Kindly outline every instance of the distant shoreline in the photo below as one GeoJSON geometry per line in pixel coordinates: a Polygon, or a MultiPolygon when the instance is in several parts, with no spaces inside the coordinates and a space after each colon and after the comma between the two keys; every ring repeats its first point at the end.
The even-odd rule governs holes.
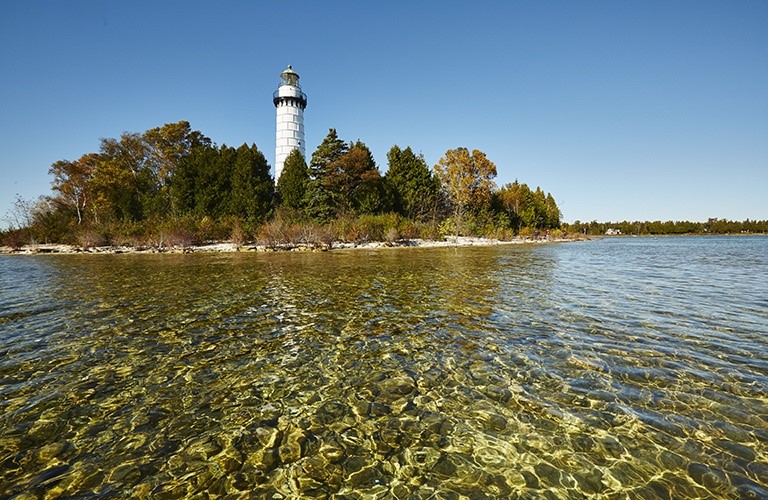
{"type": "Polygon", "coordinates": [[[400,240],[392,242],[378,242],[356,243],[335,242],[329,245],[282,244],[271,246],[248,244],[239,245],[230,242],[214,243],[200,245],[155,247],[107,246],[81,247],[75,245],[55,244],[42,244],[26,245],[17,250],[6,246],[0,248],[0,255],[61,255],[168,254],[258,252],[262,253],[279,252],[314,252],[363,249],[410,248],[481,247],[526,244],[539,244],[585,240],[589,238],[549,239],[545,238],[532,239],[528,238],[518,238],[511,240],[499,240],[495,239],[458,236],[460,237],[448,237],[442,241],[416,239],[400,240]]]}

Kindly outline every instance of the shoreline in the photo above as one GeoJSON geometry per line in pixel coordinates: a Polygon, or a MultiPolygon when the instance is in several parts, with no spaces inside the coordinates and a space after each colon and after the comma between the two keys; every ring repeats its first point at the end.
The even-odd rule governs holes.
{"type": "Polygon", "coordinates": [[[579,239],[541,238],[537,239],[519,238],[512,240],[501,240],[485,238],[461,236],[457,237],[448,237],[444,240],[427,240],[417,239],[399,240],[392,242],[382,242],[350,243],[337,241],[329,245],[287,244],[268,245],[248,244],[239,245],[229,242],[208,243],[199,245],[149,247],[117,246],[104,246],[86,247],[62,244],[29,244],[17,249],[5,246],[0,247],[0,255],[81,255],[150,254],[226,253],[245,252],[258,252],[262,253],[279,252],[318,252],[344,250],[370,250],[390,248],[432,248],[512,245],[527,244],[541,244],[572,241],[579,241],[579,239]]]}

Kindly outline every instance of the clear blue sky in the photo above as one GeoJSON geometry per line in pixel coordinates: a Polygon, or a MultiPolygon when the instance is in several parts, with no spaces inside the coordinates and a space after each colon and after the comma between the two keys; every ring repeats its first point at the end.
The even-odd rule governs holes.
{"type": "Polygon", "coordinates": [[[461,146],[483,150],[498,167],[498,185],[517,180],[553,193],[567,220],[705,220],[709,217],[768,219],[768,1],[531,1],[435,2],[77,1],[7,0],[0,16],[0,216],[8,211],[17,193],[28,199],[50,193],[49,164],[98,150],[99,140],[185,119],[218,144],[254,143],[274,162],[274,109],[271,98],[281,72],[289,62],[299,74],[309,102],[305,117],[308,156],[333,126],[344,140],[360,139],[369,145],[382,172],[386,171],[386,153],[392,145],[410,146],[433,165],[447,149],[461,146]]]}

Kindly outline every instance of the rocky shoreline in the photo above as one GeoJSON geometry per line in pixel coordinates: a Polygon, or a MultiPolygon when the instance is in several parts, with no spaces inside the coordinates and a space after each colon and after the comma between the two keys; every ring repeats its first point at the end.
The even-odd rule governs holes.
{"type": "Polygon", "coordinates": [[[428,248],[451,247],[488,246],[524,244],[537,244],[573,240],[555,239],[536,239],[522,238],[506,241],[485,238],[461,237],[449,237],[442,241],[417,239],[399,240],[392,242],[372,242],[358,243],[334,242],[328,245],[288,244],[267,245],[247,244],[238,245],[230,242],[223,242],[186,246],[152,246],[142,247],[124,246],[102,246],[84,247],[61,244],[30,244],[17,249],[5,246],[0,248],[0,254],[9,255],[72,254],[148,254],[171,253],[217,253],[250,252],[301,251],[316,251],[393,248],[428,248]]]}

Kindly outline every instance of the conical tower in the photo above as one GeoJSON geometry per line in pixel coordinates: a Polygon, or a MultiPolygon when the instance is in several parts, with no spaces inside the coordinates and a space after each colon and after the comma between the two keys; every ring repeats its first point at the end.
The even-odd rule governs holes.
{"type": "Polygon", "coordinates": [[[307,104],[307,96],[302,92],[299,82],[299,76],[290,65],[280,74],[281,81],[279,86],[273,95],[273,102],[276,108],[276,137],[275,174],[274,178],[276,184],[281,174],[285,159],[293,149],[298,149],[305,156],[304,127],[304,110],[307,104]]]}

